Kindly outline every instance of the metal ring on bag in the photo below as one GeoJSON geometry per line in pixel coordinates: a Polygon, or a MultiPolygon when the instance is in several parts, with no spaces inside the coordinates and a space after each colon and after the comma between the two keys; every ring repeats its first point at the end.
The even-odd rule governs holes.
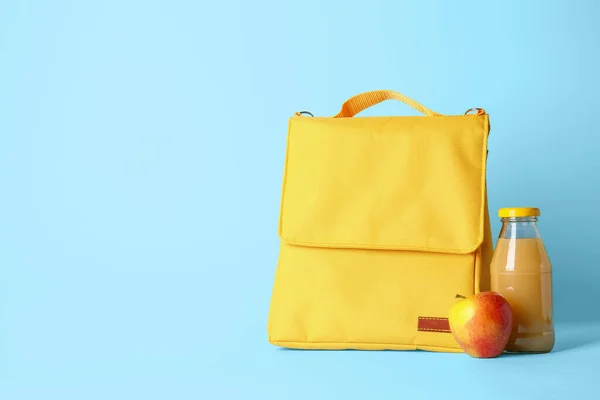
{"type": "Polygon", "coordinates": [[[470,108],[470,109],[466,111],[464,115],[480,115],[485,114],[485,110],[481,108],[470,108]]]}
{"type": "Polygon", "coordinates": [[[307,111],[301,111],[296,114],[301,115],[310,115],[311,117],[315,117],[314,116],[311,112],[307,111]]]}

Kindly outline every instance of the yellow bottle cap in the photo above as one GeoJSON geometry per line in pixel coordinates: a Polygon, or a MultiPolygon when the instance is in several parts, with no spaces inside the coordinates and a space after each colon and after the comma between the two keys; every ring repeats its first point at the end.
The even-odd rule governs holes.
{"type": "Polygon", "coordinates": [[[498,214],[499,218],[521,217],[525,217],[540,216],[540,211],[538,208],[526,207],[521,207],[519,208],[503,208],[499,209],[498,214]]]}

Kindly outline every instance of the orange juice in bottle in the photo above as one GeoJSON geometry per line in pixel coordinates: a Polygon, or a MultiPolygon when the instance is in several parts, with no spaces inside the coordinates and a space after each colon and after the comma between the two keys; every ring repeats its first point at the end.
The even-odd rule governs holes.
{"type": "Polygon", "coordinates": [[[555,341],[552,310],[552,268],[536,224],[540,211],[536,208],[503,208],[498,211],[503,223],[490,268],[492,290],[501,294],[507,299],[513,313],[513,328],[506,350],[512,352],[548,352],[552,350],[555,341]]]}

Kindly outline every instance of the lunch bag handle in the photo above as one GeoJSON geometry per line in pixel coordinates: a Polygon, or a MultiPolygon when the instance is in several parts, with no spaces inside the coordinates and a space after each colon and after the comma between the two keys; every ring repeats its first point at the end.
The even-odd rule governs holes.
{"type": "Polygon", "coordinates": [[[384,101],[393,99],[400,101],[406,104],[428,116],[439,116],[443,115],[433,111],[414,100],[395,91],[389,90],[374,90],[376,91],[365,92],[350,98],[343,104],[341,111],[333,118],[343,118],[352,117],[365,109],[384,101]]]}

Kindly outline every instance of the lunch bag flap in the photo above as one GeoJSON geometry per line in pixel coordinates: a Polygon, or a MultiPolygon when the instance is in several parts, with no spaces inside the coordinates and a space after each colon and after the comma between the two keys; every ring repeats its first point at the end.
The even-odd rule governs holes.
{"type": "Polygon", "coordinates": [[[472,253],[480,246],[484,237],[485,184],[488,130],[488,115],[459,116],[320,118],[298,116],[290,118],[279,229],[280,238],[289,245],[335,248],[406,250],[461,254],[472,253]]]}

